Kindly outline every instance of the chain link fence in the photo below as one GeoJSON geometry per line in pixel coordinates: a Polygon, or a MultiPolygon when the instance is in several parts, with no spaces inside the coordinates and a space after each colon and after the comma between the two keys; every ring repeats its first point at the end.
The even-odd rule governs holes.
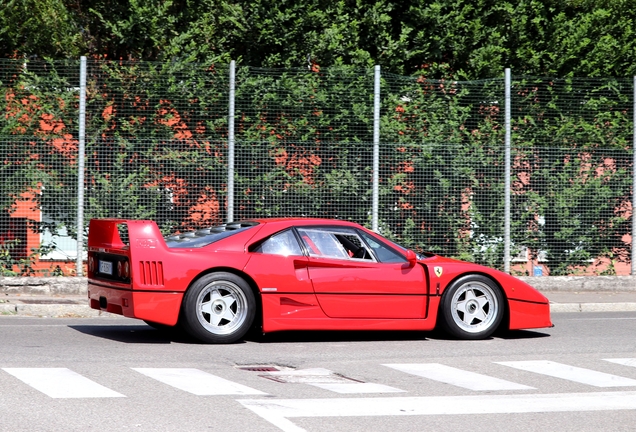
{"type": "Polygon", "coordinates": [[[231,75],[232,65],[198,65],[178,63],[87,61],[85,135],[80,147],[79,130],[80,62],[47,62],[0,60],[2,186],[0,220],[0,267],[4,274],[67,274],[75,272],[77,245],[79,151],[83,147],[85,160],[83,218],[105,217],[154,219],[165,233],[223,223],[230,214],[234,220],[265,217],[304,216],[348,219],[371,227],[376,219],[379,232],[417,251],[427,250],[504,269],[505,242],[512,251],[511,272],[518,274],[629,274],[632,258],[634,156],[633,79],[563,79],[513,77],[511,89],[511,126],[510,189],[505,185],[505,80],[454,82],[381,73],[377,188],[374,193],[374,70],[341,67],[288,70],[240,67],[231,75]],[[228,126],[229,105],[234,106],[233,129],[228,126]],[[506,193],[510,198],[510,218],[506,220],[506,193]]]}

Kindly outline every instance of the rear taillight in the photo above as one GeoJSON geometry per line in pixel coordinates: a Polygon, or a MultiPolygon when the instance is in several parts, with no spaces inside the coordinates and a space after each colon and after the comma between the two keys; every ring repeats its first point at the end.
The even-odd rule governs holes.
{"type": "Polygon", "coordinates": [[[129,277],[130,273],[130,266],[128,261],[118,261],[117,266],[117,276],[120,278],[126,279],[129,277]]]}

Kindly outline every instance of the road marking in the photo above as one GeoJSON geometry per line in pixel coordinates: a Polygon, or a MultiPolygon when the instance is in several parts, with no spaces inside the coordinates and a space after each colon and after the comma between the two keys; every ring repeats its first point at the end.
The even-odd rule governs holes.
{"type": "Polygon", "coordinates": [[[436,363],[428,363],[424,364],[385,364],[383,365],[403,372],[471,390],[480,391],[505,390],[527,390],[535,388],[524,385],[501,379],[473,372],[463,370],[436,363]]]}
{"type": "Polygon", "coordinates": [[[406,391],[385,385],[373,383],[326,383],[322,384],[318,383],[311,383],[310,385],[334,392],[341,394],[359,394],[382,393],[402,393],[406,391]]]}
{"type": "Polygon", "coordinates": [[[330,370],[322,368],[308,368],[310,369],[288,370],[268,372],[260,376],[272,379],[279,382],[308,384],[320,388],[342,394],[392,393],[405,392],[396,388],[380,384],[360,382],[334,373],[330,370]]]}
{"type": "Polygon", "coordinates": [[[496,363],[518,369],[567,380],[597,387],[615,387],[636,386],[636,380],[583,368],[576,367],[550,361],[539,360],[537,361],[528,361],[496,362],[496,363]]]}
{"type": "Polygon", "coordinates": [[[260,391],[193,368],[131,368],[142,374],[168,385],[193,394],[202,396],[211,395],[266,395],[266,393],[260,391]]]}
{"type": "Polygon", "coordinates": [[[603,359],[606,361],[618,364],[632,367],[636,367],[636,358],[619,358],[617,359],[603,359]]]}
{"type": "Polygon", "coordinates": [[[399,416],[432,415],[462,415],[564,412],[606,411],[617,410],[636,410],[636,391],[620,392],[574,393],[551,394],[515,395],[447,396],[438,397],[370,398],[303,399],[273,400],[260,399],[244,400],[237,400],[243,405],[285,432],[301,432],[306,431],[291,422],[288,418],[305,417],[399,416]]]}
{"type": "Polygon", "coordinates": [[[45,394],[53,398],[90,398],[113,397],[126,397],[81,375],[66,368],[3,368],[4,371],[12,375],[28,385],[45,394]]]}

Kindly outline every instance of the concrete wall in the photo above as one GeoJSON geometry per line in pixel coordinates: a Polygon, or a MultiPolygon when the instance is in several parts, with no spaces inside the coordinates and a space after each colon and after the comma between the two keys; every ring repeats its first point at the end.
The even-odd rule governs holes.
{"type": "Polygon", "coordinates": [[[5,295],[11,295],[24,294],[50,296],[67,295],[87,295],[87,279],[84,277],[0,277],[0,294],[5,295]]]}
{"type": "Polygon", "coordinates": [[[534,287],[540,291],[582,292],[613,292],[636,291],[636,276],[550,276],[548,277],[520,277],[518,278],[534,287]]]}

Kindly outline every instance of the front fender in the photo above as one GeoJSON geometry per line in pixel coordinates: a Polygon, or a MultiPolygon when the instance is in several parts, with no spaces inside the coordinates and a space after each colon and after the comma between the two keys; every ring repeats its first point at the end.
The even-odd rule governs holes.
{"type": "Polygon", "coordinates": [[[521,329],[551,327],[549,301],[545,296],[528,284],[506,273],[476,264],[440,257],[432,257],[421,261],[427,271],[430,282],[429,289],[429,296],[442,296],[446,289],[457,279],[468,274],[479,274],[490,278],[501,288],[507,301],[509,320],[508,329],[521,329]]]}

